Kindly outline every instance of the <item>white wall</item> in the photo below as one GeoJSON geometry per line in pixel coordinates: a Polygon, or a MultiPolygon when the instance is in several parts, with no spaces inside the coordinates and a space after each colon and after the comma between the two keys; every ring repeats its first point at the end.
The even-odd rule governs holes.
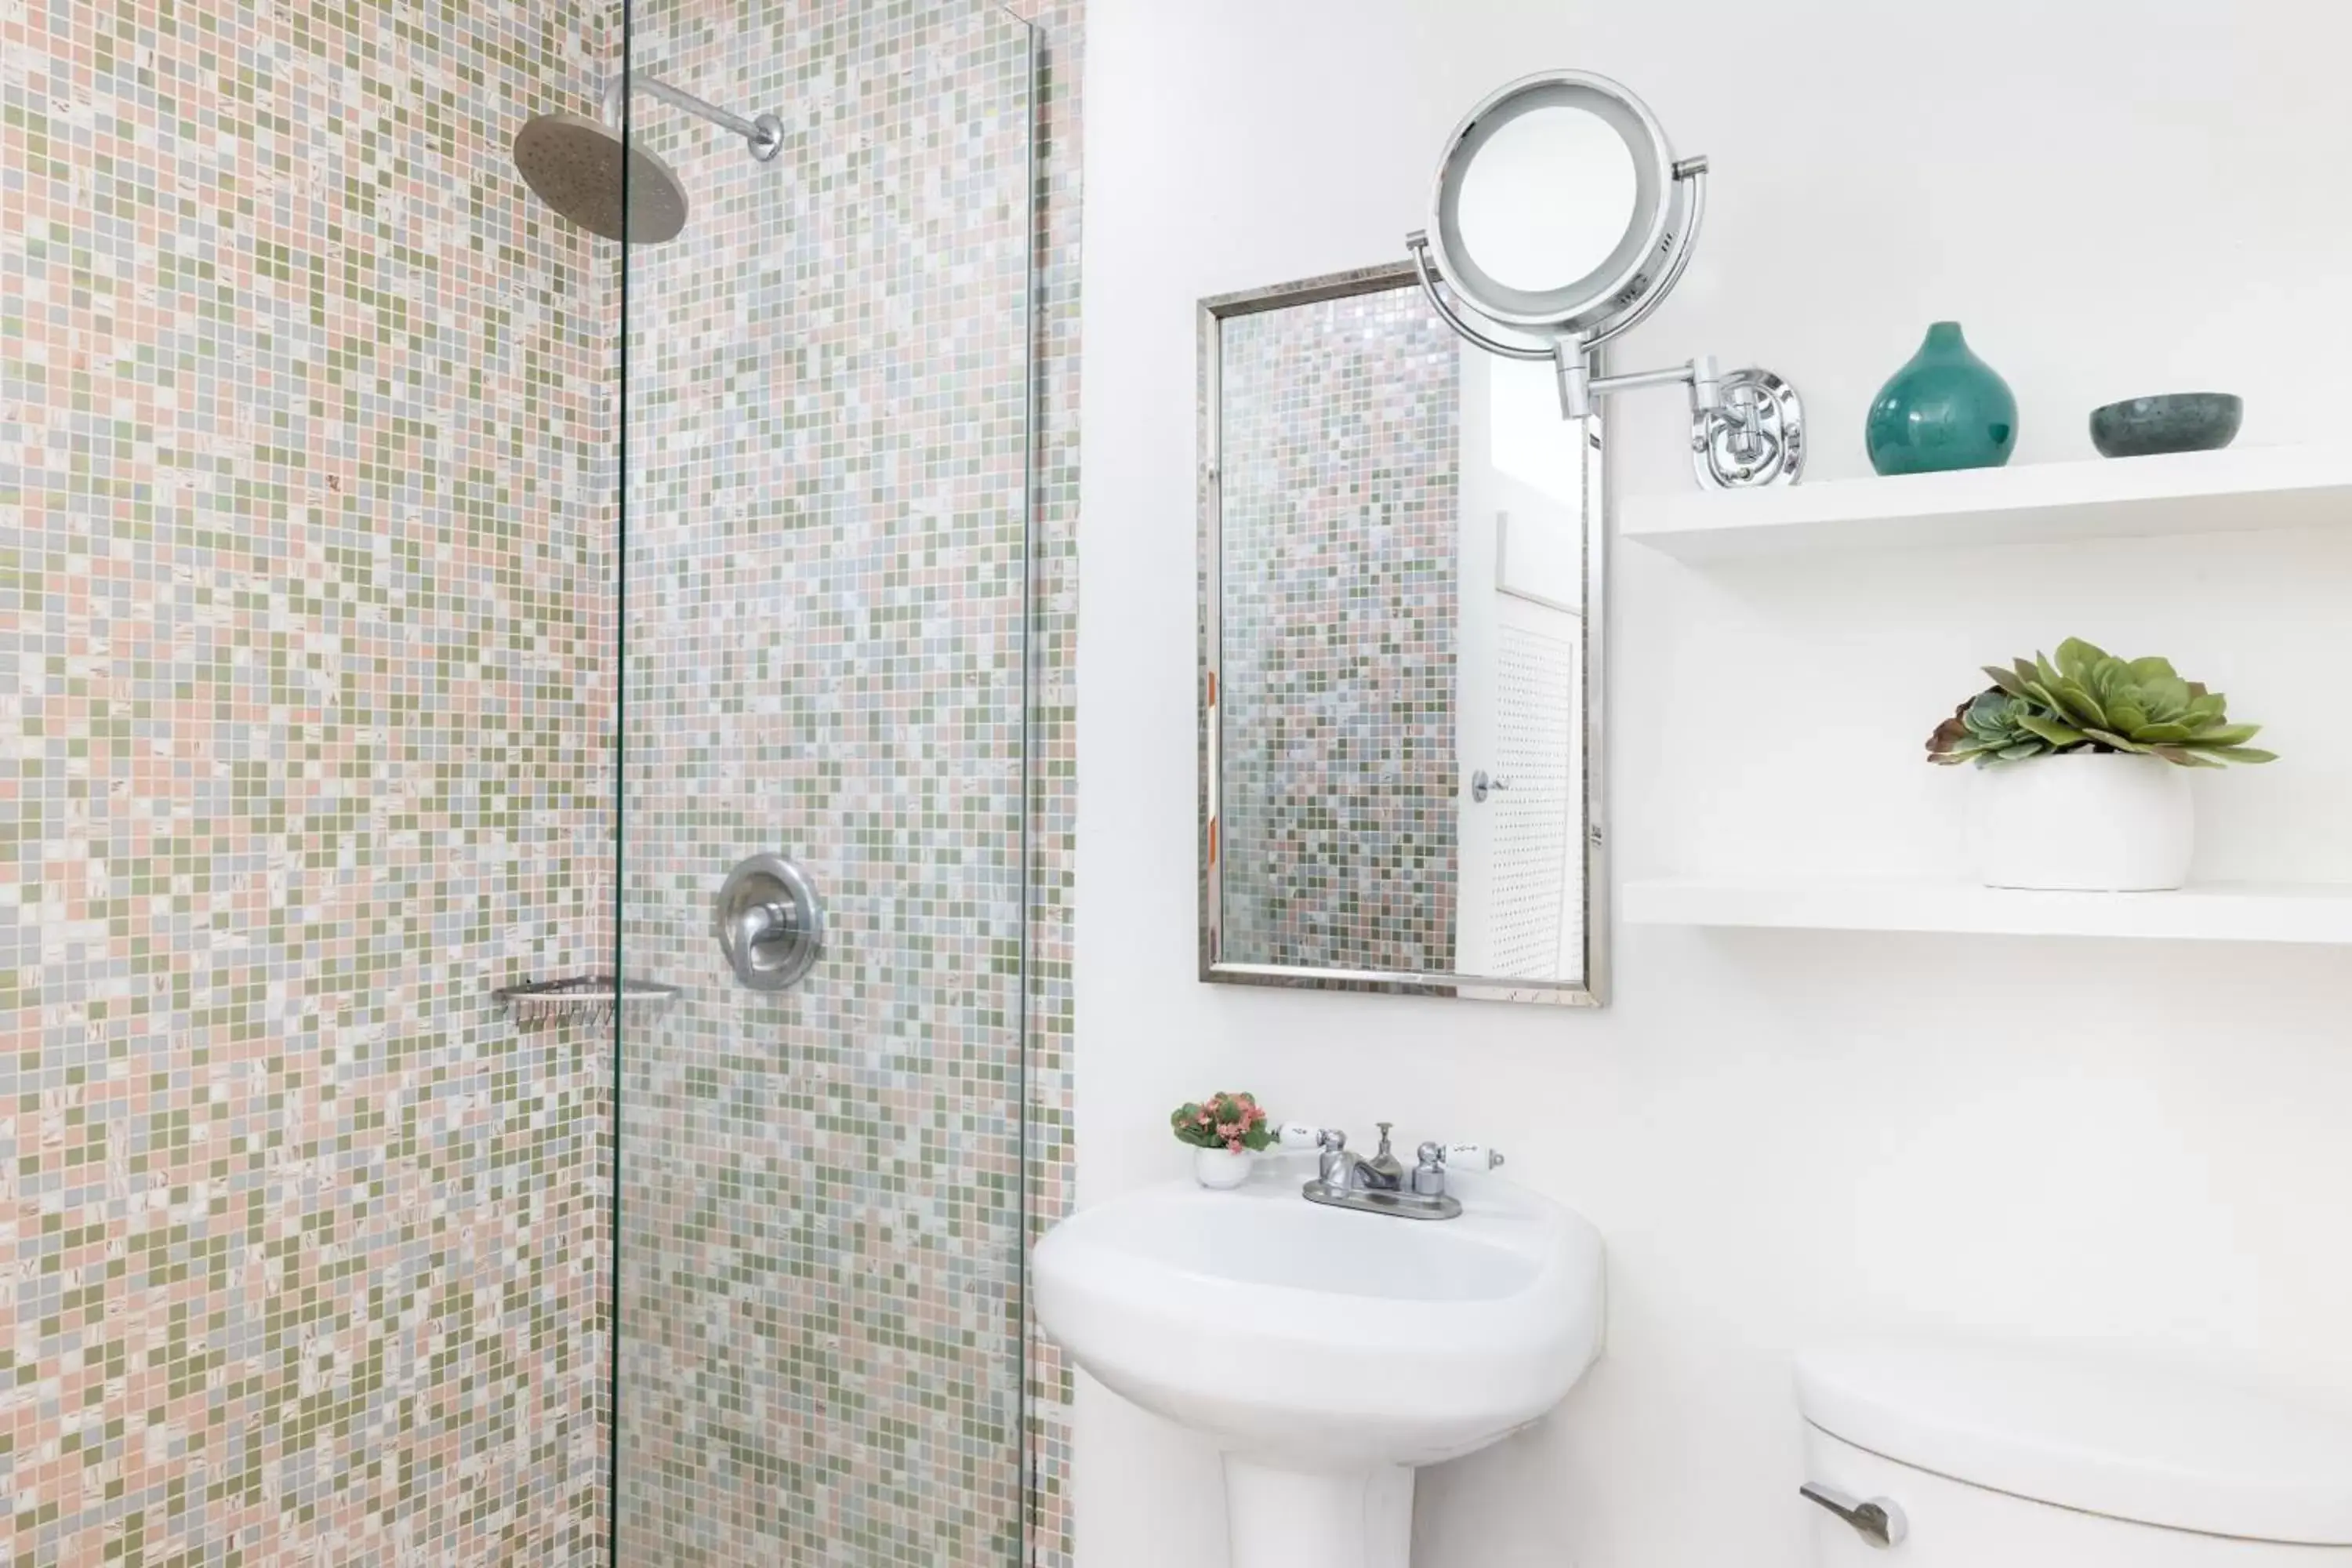
{"type": "MultiPolygon", "coordinates": [[[[1803,1541],[1785,1360],[1792,1347],[1862,1330],[1940,1324],[2223,1356],[2352,1396],[2350,963],[2333,952],[1620,930],[1617,1005],[1605,1015],[1205,986],[1193,980],[1193,301],[1200,296],[1397,258],[1451,123],[1485,89],[1528,68],[1572,63],[1628,80],[1717,172],[1708,228],[1682,293],[1633,340],[1629,360],[1765,363],[1800,384],[1814,419],[1816,477],[1859,473],[1865,403],[1934,318],[1957,317],[2021,397],[2021,463],[2087,457],[2087,407],[2135,391],[2220,386],[2250,396],[2246,444],[2318,438],[2330,429],[2331,369],[2352,357],[2352,228],[2341,171],[2352,165],[2351,16],[2305,0],[1982,0],[1973,6],[1477,0],[1095,0],[1089,21],[1077,1076],[1081,1202],[1180,1173],[1165,1109],[1212,1087],[1254,1089],[1286,1117],[1497,1142],[1523,1179],[1593,1216],[1612,1244],[1609,1356],[1555,1421],[1423,1480],[1415,1568],[1795,1564],[1803,1541]]],[[[2320,536],[2267,535],[1690,569],[1626,548],[1613,577],[1616,826],[1622,875],[1793,863],[1952,868],[1963,778],[1920,763],[1920,742],[1982,662],[2078,634],[2211,678],[2290,759],[2267,771],[2200,777],[2203,874],[2352,876],[2352,735],[2345,723],[2352,551],[2320,536]]],[[[1208,1568],[1223,1561],[1214,1458],[1187,1437],[1087,1387],[1076,1437],[1077,1522],[1083,1568],[1208,1568]]],[[[1619,407],[1623,490],[1685,487],[1680,403],[1665,393],[1619,407]]]]}

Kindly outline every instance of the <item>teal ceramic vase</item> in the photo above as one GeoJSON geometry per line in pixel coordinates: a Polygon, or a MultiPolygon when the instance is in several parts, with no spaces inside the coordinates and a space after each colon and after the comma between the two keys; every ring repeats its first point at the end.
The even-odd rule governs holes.
{"type": "Polygon", "coordinates": [[[1874,468],[1881,475],[1894,476],[2005,465],[2014,447],[2018,426],[2015,398],[2005,380],[1969,349],[1958,322],[1933,323],[1917,353],[1880,390],[1871,406],[1865,430],[1866,449],[1874,468]]]}

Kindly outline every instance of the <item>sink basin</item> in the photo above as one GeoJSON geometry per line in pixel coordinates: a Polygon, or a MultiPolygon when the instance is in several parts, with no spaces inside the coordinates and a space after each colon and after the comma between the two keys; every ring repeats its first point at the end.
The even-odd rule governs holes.
{"type": "Polygon", "coordinates": [[[1307,1203],[1293,1162],[1266,1162],[1252,1183],[1227,1193],[1182,1183],[1144,1189],[1079,1212],[1038,1244],[1034,1271],[1039,1321],[1081,1368],[1134,1404],[1207,1436],[1224,1452],[1234,1568],[1282,1563],[1339,1568],[1407,1568],[1412,1468],[1475,1452],[1544,1415],[1576,1384],[1599,1352],[1603,1307],[1601,1238],[1583,1218],[1496,1176],[1460,1181],[1461,1217],[1433,1224],[1307,1203]]]}

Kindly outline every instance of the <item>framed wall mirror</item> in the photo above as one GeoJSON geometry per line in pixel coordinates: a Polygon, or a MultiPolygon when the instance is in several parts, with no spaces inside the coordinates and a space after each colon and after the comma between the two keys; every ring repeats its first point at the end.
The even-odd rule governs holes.
{"type": "Polygon", "coordinates": [[[1209,300],[1201,306],[1200,816],[1202,979],[1596,1006],[1606,998],[1608,926],[1602,734],[1607,468],[1602,415],[1564,420],[1551,365],[1489,354],[1455,335],[1404,263],[1209,300]]]}

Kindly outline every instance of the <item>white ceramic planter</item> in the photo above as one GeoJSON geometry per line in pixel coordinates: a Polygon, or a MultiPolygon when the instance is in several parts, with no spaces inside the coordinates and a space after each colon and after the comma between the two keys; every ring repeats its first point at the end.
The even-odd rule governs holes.
{"type": "Polygon", "coordinates": [[[1248,1151],[1234,1152],[1220,1148],[1199,1148],[1194,1151],[1196,1179],[1202,1187],[1219,1190],[1237,1188],[1249,1179],[1255,1156],[1248,1151]]]}
{"type": "Polygon", "coordinates": [[[2126,753],[2074,752],[1976,769],[1969,832],[1971,857],[1980,879],[1990,887],[2056,890],[2139,891],[2178,889],[2187,881],[2194,844],[2194,816],[2188,769],[2158,759],[2126,753]]]}

